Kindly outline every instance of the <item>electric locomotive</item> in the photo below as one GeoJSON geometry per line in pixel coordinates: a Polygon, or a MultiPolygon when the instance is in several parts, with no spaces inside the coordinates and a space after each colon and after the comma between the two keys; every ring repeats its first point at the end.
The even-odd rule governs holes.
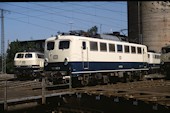
{"type": "Polygon", "coordinates": [[[48,76],[53,83],[64,82],[68,81],[66,79],[72,78],[72,83],[74,83],[73,81],[77,81],[84,86],[89,84],[98,83],[106,83],[113,82],[116,78],[121,78],[121,80],[126,81],[137,79],[143,79],[143,77],[149,69],[148,66],[148,56],[147,47],[144,45],[132,43],[121,41],[116,41],[108,39],[104,39],[101,37],[91,37],[85,36],[81,34],[76,35],[74,34],[61,34],[54,37],[47,38],[45,42],[45,48],[44,52],[45,56],[45,61],[44,66],[45,76],[48,76]]]}
{"type": "Polygon", "coordinates": [[[159,53],[157,53],[149,51],[148,54],[148,59],[149,71],[148,72],[149,74],[158,73],[160,72],[160,58],[161,54],[159,53]]]}
{"type": "Polygon", "coordinates": [[[166,75],[166,78],[169,79],[170,79],[170,45],[169,45],[162,47],[161,52],[162,50],[161,59],[161,70],[162,74],[166,75]]]}

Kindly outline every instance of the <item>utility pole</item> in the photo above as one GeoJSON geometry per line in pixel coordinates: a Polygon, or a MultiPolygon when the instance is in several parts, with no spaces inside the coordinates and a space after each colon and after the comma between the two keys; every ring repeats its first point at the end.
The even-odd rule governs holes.
{"type": "Polygon", "coordinates": [[[70,26],[70,30],[72,31],[72,26],[73,22],[69,22],[70,26]]]}
{"type": "Polygon", "coordinates": [[[100,35],[102,31],[102,24],[100,24],[100,35]]]}
{"type": "Polygon", "coordinates": [[[2,74],[5,74],[6,72],[6,58],[5,49],[5,45],[4,32],[4,11],[6,11],[8,10],[0,9],[1,11],[1,55],[2,61],[1,61],[2,63],[1,67],[2,65],[1,70],[2,74]]]}
{"type": "Polygon", "coordinates": [[[138,3],[138,43],[143,44],[142,36],[141,31],[141,4],[139,0],[138,3]]]}

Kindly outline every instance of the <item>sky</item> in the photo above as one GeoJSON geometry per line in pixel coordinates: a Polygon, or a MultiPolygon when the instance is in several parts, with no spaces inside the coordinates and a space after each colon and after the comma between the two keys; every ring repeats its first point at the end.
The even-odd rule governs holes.
{"type": "Polygon", "coordinates": [[[10,42],[18,40],[21,41],[33,40],[46,39],[53,35],[57,35],[57,32],[68,32],[71,30],[82,30],[86,31],[92,27],[95,26],[99,27],[98,28],[98,33],[110,33],[116,31],[121,31],[122,29],[121,35],[122,33],[126,35],[127,35],[127,2],[125,1],[110,1],[84,2],[86,1],[81,2],[75,1],[77,2],[0,2],[0,9],[4,9],[4,30],[5,44],[6,46],[8,41],[10,42]]]}

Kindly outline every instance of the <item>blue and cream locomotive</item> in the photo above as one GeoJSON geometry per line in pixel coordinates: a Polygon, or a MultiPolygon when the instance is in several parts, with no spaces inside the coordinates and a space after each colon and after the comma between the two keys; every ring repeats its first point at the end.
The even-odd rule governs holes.
{"type": "Polygon", "coordinates": [[[47,76],[51,76],[54,80],[55,77],[58,80],[64,80],[71,77],[73,80],[77,80],[83,85],[87,85],[91,83],[97,82],[104,83],[112,82],[113,78],[121,78],[124,80],[142,79],[144,75],[149,70],[148,65],[148,56],[147,47],[144,45],[132,43],[121,41],[116,41],[108,39],[103,39],[102,37],[96,38],[84,36],[66,34],[62,34],[55,37],[51,37],[45,40],[45,48],[44,52],[45,56],[45,61],[44,68],[47,76]]]}

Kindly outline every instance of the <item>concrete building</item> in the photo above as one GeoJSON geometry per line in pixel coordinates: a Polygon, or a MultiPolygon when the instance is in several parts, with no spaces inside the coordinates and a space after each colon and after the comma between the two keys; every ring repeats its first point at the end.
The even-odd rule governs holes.
{"type": "Polygon", "coordinates": [[[166,45],[170,44],[170,2],[168,1],[144,1],[140,2],[136,1],[130,2],[129,0],[128,5],[128,32],[130,40],[130,41],[140,43],[147,45],[149,50],[152,50],[156,52],[160,52],[162,47],[166,45]]]}

